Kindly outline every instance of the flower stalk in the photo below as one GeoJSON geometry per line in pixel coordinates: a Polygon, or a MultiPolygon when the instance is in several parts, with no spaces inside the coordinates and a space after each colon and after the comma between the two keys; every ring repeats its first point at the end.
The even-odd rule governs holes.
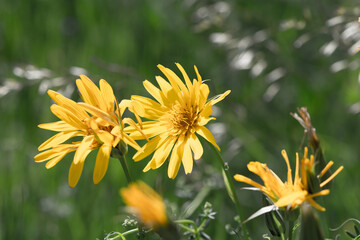
{"type": "Polygon", "coordinates": [[[120,162],[124,172],[125,176],[127,180],[128,184],[132,183],[133,181],[130,175],[130,174],[126,161],[126,155],[128,151],[128,147],[127,144],[122,141],[121,140],[117,147],[113,149],[111,153],[111,157],[119,159],[120,162]]]}
{"type": "MultiPolygon", "coordinates": [[[[208,144],[215,153],[216,157],[222,168],[224,179],[226,182],[227,188],[229,192],[229,197],[231,198],[235,205],[240,219],[240,222],[243,222],[243,218],[241,210],[241,207],[232,181],[232,177],[230,175],[228,171],[228,168],[225,163],[222,157],[215,147],[210,143],[208,141],[208,144]]],[[[241,224],[241,226],[245,239],[249,240],[248,233],[245,225],[243,224],[241,224]]]]}
{"type": "Polygon", "coordinates": [[[127,180],[128,184],[132,183],[133,181],[130,175],[130,173],[127,166],[126,159],[125,155],[123,155],[123,156],[119,158],[119,160],[121,164],[127,180]]]}

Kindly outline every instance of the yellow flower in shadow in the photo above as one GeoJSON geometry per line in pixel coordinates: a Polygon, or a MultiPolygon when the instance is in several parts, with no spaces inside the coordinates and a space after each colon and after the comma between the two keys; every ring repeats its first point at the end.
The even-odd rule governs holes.
{"type": "Polygon", "coordinates": [[[38,150],[42,152],[35,156],[35,162],[49,161],[45,164],[47,169],[52,168],[70,152],[75,152],[74,158],[71,165],[69,173],[69,184],[72,188],[77,184],[82,172],[84,163],[87,156],[93,150],[98,149],[95,166],[93,174],[93,183],[98,184],[105,174],[107,170],[110,156],[112,149],[117,147],[121,141],[139,150],[140,148],[133,138],[124,133],[123,129],[125,123],[136,127],[136,124],[130,119],[121,119],[122,112],[119,108],[111,86],[103,79],[99,81],[100,89],[89,79],[82,74],[76,83],[84,102],[77,103],[52,90],[48,90],[48,95],[52,98],[55,103],[50,108],[53,114],[61,120],[56,122],[50,123],[40,124],[39,127],[44,129],[59,132],[39,146],[38,150]],[[64,143],[74,137],[82,138],[82,140],[69,143],[64,143]]]}
{"type": "MultiPolygon", "coordinates": [[[[272,170],[267,167],[267,165],[259,162],[250,162],[247,166],[249,170],[259,176],[263,180],[264,186],[242,175],[237,174],[234,176],[235,180],[249,184],[257,188],[267,195],[274,203],[277,207],[286,207],[292,209],[300,205],[306,201],[318,210],[325,211],[325,209],[313,200],[318,196],[328,195],[331,191],[327,189],[321,190],[325,185],[333,179],[343,168],[342,166],[333,174],[323,182],[319,184],[318,188],[321,189],[317,192],[313,194],[310,190],[307,180],[308,179],[309,169],[313,170],[314,164],[314,156],[307,157],[308,151],[305,147],[304,156],[301,161],[301,177],[299,173],[299,156],[297,152],[296,157],[296,166],[294,180],[292,177],[292,172],[287,154],[285,150],[281,152],[287,166],[287,181],[283,182],[272,170]]],[[[326,168],[322,171],[321,176],[328,170],[332,163],[330,162],[326,168]]]]}
{"type": "MultiPolygon", "coordinates": [[[[142,127],[143,133],[151,140],[142,147],[133,157],[134,161],[139,161],[153,153],[153,157],[144,169],[144,171],[159,168],[165,161],[170,156],[168,168],[168,174],[169,178],[175,178],[182,162],[186,174],[191,173],[193,166],[193,161],[199,159],[203,154],[203,147],[197,135],[201,136],[220,150],[212,134],[205,126],[211,120],[216,119],[210,116],[212,112],[212,106],[226,97],[230,92],[230,90],[208,101],[209,88],[203,81],[195,65],[194,67],[198,78],[191,81],[187,74],[180,64],[176,63],[183,76],[185,83],[171,70],[159,64],[158,67],[167,78],[168,81],[159,76],[155,77],[161,89],[156,87],[146,79],[143,83],[145,89],[154,97],[156,101],[142,96],[132,96],[130,100],[120,102],[120,106],[128,107],[131,111],[148,120],[142,123],[142,127]]],[[[143,139],[142,135],[138,133],[134,127],[129,126],[125,130],[135,139],[143,139]]]]}
{"type": "Polygon", "coordinates": [[[141,221],[143,223],[148,227],[156,228],[160,226],[167,226],[169,222],[166,214],[166,208],[164,203],[162,197],[158,194],[151,188],[142,181],[138,181],[137,183],[131,183],[127,188],[123,188],[119,191],[125,203],[129,208],[130,212],[134,213],[141,221]]]}

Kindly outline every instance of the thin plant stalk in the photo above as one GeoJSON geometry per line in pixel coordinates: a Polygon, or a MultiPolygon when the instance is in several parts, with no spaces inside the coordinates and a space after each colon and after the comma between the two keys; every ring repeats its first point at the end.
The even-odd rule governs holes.
{"type": "MultiPolygon", "coordinates": [[[[233,199],[230,195],[230,197],[233,201],[236,207],[240,220],[241,223],[243,222],[243,220],[240,203],[239,202],[237,194],[234,187],[232,177],[231,177],[224,161],[222,157],[215,147],[210,143],[208,141],[208,143],[214,152],[217,157],[216,158],[219,162],[225,175],[223,176],[225,176],[229,186],[229,190],[231,193],[233,197],[233,199]]],[[[245,224],[240,224],[242,229],[243,233],[246,240],[249,240],[248,233],[245,224]]]]}
{"type": "Polygon", "coordinates": [[[131,177],[127,166],[126,159],[125,155],[122,155],[124,156],[118,158],[121,164],[127,180],[128,184],[132,183],[133,182],[131,177]]]}

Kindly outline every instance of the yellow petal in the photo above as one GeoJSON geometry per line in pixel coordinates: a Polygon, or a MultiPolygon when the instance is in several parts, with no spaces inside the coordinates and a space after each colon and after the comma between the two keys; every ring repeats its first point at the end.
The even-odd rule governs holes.
{"type": "Polygon", "coordinates": [[[330,168],[333,164],[334,162],[333,161],[329,161],[325,167],[321,172],[319,175],[319,177],[323,177],[324,175],[330,168]]]}
{"type": "Polygon", "coordinates": [[[69,172],[68,182],[70,187],[75,187],[78,182],[80,177],[82,173],[84,162],[80,162],[77,164],[76,165],[73,161],[72,163],[69,172]]]}
{"type": "Polygon", "coordinates": [[[164,96],[162,92],[160,90],[147,80],[145,80],[144,82],[143,80],[143,85],[148,92],[162,105],[164,105],[164,96]]]}
{"type": "Polygon", "coordinates": [[[59,131],[57,132],[64,131],[70,131],[77,130],[76,128],[63,121],[58,121],[56,122],[40,124],[37,126],[40,128],[53,131],[59,131]]]}
{"type": "Polygon", "coordinates": [[[86,88],[84,83],[82,79],[77,79],[76,82],[77,87],[79,90],[82,100],[87,103],[96,106],[97,103],[96,102],[92,102],[94,101],[92,97],[89,94],[87,88],[86,88]]]}
{"type": "MultiPolygon", "coordinates": [[[[149,141],[149,139],[143,130],[138,126],[137,125],[131,118],[124,118],[123,120],[124,124],[127,124],[131,126],[137,130],[134,134],[137,134],[141,136],[139,139],[147,139],[145,140],[149,141]]],[[[130,136],[134,139],[134,135],[130,136]]],[[[151,137],[154,136],[153,134],[151,137]]]]}
{"type": "Polygon", "coordinates": [[[121,100],[119,104],[120,111],[121,117],[127,108],[131,111],[132,111],[132,101],[127,99],[122,99],[124,100],[121,100]]]}
{"type": "Polygon", "coordinates": [[[200,116],[199,120],[198,125],[203,126],[205,126],[209,121],[214,120],[216,119],[213,117],[208,118],[210,117],[204,117],[200,116]]]}
{"type": "Polygon", "coordinates": [[[299,156],[297,152],[296,155],[296,163],[295,174],[294,181],[294,185],[298,185],[299,184],[301,180],[299,176],[299,156]]]}
{"type": "Polygon", "coordinates": [[[103,110],[106,111],[106,104],[101,93],[99,89],[89,78],[84,75],[80,75],[81,81],[76,80],[76,83],[82,96],[87,95],[87,97],[83,100],[87,103],[103,110]],[[81,83],[81,84],[78,83],[82,82],[81,83]]]}
{"type": "Polygon", "coordinates": [[[135,161],[139,161],[146,157],[152,153],[153,153],[155,149],[159,146],[160,140],[161,140],[164,138],[160,135],[152,139],[148,142],[133,156],[133,160],[135,161]]]}
{"type": "Polygon", "coordinates": [[[82,119],[75,115],[77,113],[73,113],[67,109],[62,107],[58,105],[53,104],[50,108],[54,115],[55,115],[62,120],[66,122],[76,128],[80,130],[87,129],[87,126],[83,123],[82,119]]]}
{"type": "Polygon", "coordinates": [[[60,105],[62,104],[56,97],[57,95],[61,95],[62,94],[55,92],[57,91],[49,90],[48,89],[47,93],[50,97],[56,104],[60,105]]]}
{"type": "Polygon", "coordinates": [[[310,198],[306,200],[312,205],[312,206],[321,211],[325,211],[326,209],[314,201],[314,200],[310,198]]]}
{"type": "Polygon", "coordinates": [[[58,146],[40,153],[38,154],[34,157],[36,163],[37,162],[42,162],[56,157],[60,155],[64,152],[68,151],[68,149],[75,149],[76,151],[77,145],[75,144],[63,144],[58,146]]]}
{"type": "Polygon", "coordinates": [[[106,131],[102,130],[100,130],[95,132],[96,136],[100,139],[101,143],[104,143],[108,145],[112,145],[114,140],[114,136],[110,133],[106,131]]]}
{"type": "Polygon", "coordinates": [[[320,184],[321,189],[323,187],[333,179],[337,175],[343,170],[343,166],[340,167],[327,179],[320,184]]]}
{"type": "Polygon", "coordinates": [[[83,162],[87,156],[90,152],[91,150],[91,146],[94,139],[94,136],[91,135],[89,136],[84,137],[78,148],[75,153],[74,160],[74,164],[78,164],[79,162],[83,162]]]}
{"type": "Polygon", "coordinates": [[[282,197],[274,204],[279,207],[284,207],[289,205],[290,204],[295,203],[293,202],[298,201],[302,203],[304,201],[307,194],[307,191],[298,191],[294,192],[290,192],[292,193],[286,195],[282,197]]]}
{"type": "Polygon", "coordinates": [[[110,124],[112,125],[116,125],[117,123],[108,113],[104,111],[99,108],[93,106],[86,103],[79,102],[81,103],[77,103],[81,106],[87,111],[94,116],[98,117],[104,120],[110,124]]]}
{"type": "Polygon", "coordinates": [[[324,189],[326,190],[323,190],[319,192],[312,194],[311,194],[306,197],[311,198],[312,198],[320,196],[328,195],[330,192],[330,190],[328,189],[324,189]]]}
{"type": "Polygon", "coordinates": [[[192,134],[189,139],[189,141],[191,149],[194,154],[194,159],[196,160],[200,158],[203,154],[203,148],[201,143],[197,136],[194,134],[192,134]]]}
{"type": "Polygon", "coordinates": [[[93,180],[94,184],[98,184],[104,176],[108,168],[108,166],[110,155],[112,148],[111,146],[104,144],[99,148],[99,149],[96,160],[95,167],[93,175],[93,180]]]}
{"type": "Polygon", "coordinates": [[[163,66],[159,64],[157,66],[163,73],[167,78],[175,92],[179,101],[180,101],[184,98],[182,98],[182,94],[180,90],[177,82],[171,77],[170,76],[167,70],[169,70],[163,66]]]}
{"type": "Polygon", "coordinates": [[[104,101],[106,104],[106,111],[109,112],[114,112],[115,108],[115,104],[116,100],[114,95],[112,87],[110,86],[106,80],[102,79],[101,79],[99,83],[101,94],[103,97],[104,101]]]}
{"type": "Polygon", "coordinates": [[[274,194],[270,192],[263,186],[249,178],[239,174],[235,174],[237,175],[234,175],[234,179],[239,182],[243,182],[253,186],[259,189],[265,193],[271,198],[274,199],[274,194]]]}
{"type": "Polygon", "coordinates": [[[168,157],[172,149],[177,138],[175,137],[168,137],[165,142],[160,146],[162,147],[158,147],[153,156],[151,160],[144,169],[143,171],[145,172],[149,170],[150,169],[156,169],[160,167],[165,161],[168,157]]]}
{"type": "Polygon", "coordinates": [[[289,161],[288,156],[285,150],[283,149],[281,152],[282,155],[286,163],[287,167],[287,181],[291,186],[292,184],[292,172],[289,161]]]}
{"type": "MultiPolygon", "coordinates": [[[[146,138],[151,138],[160,134],[161,134],[168,130],[167,129],[165,126],[161,126],[160,124],[154,124],[152,128],[150,128],[142,130],[143,134],[144,134],[148,137],[146,138]]],[[[140,139],[144,139],[143,135],[142,134],[138,132],[135,132],[130,135],[133,139],[137,140],[140,139]]]]}
{"type": "Polygon", "coordinates": [[[166,76],[170,82],[173,87],[175,83],[179,86],[182,93],[185,99],[188,99],[189,97],[189,91],[185,85],[182,81],[171,69],[167,68],[161,67],[158,68],[166,75],[166,76]]]}
{"type": "MultiPolygon", "coordinates": [[[[141,127],[142,131],[149,130],[152,128],[160,126],[161,122],[159,121],[145,121],[147,122],[143,122],[142,129],[141,127]]],[[[135,133],[139,130],[133,126],[127,126],[122,130],[125,132],[130,134],[135,133]]]]}
{"type": "Polygon", "coordinates": [[[205,127],[204,126],[200,126],[196,132],[198,134],[204,138],[209,142],[212,144],[220,151],[220,149],[218,145],[217,145],[214,137],[210,131],[205,127]]]}
{"type": "Polygon", "coordinates": [[[192,106],[198,106],[200,97],[200,88],[201,82],[198,82],[198,81],[194,79],[193,82],[193,87],[190,93],[191,97],[190,98],[191,101],[190,102],[192,106]]]}
{"type": "Polygon", "coordinates": [[[208,84],[201,84],[200,87],[200,92],[199,105],[198,105],[201,110],[206,103],[209,93],[209,91],[210,91],[208,86],[206,85],[208,84]]]}
{"type": "Polygon", "coordinates": [[[139,115],[142,117],[153,120],[159,119],[159,118],[165,114],[163,113],[167,111],[167,108],[161,105],[155,101],[145,97],[138,96],[132,95],[130,99],[138,103],[142,106],[143,112],[142,110],[137,108],[137,105],[134,105],[134,107],[139,115]]]}
{"type": "Polygon", "coordinates": [[[193,158],[190,147],[189,141],[187,141],[183,143],[184,147],[182,161],[185,172],[185,174],[191,173],[193,168],[193,158]]]}
{"type": "Polygon", "coordinates": [[[83,133],[78,131],[73,131],[69,132],[61,132],[55,135],[47,140],[38,147],[38,150],[41,151],[58,145],[62,143],[75,136],[79,136],[83,135],[83,133]]]}
{"type": "Polygon", "coordinates": [[[57,157],[62,154],[63,151],[59,152],[58,150],[54,149],[51,149],[47,150],[38,154],[34,157],[35,162],[41,162],[46,161],[53,158],[57,157]]]}
{"type": "Polygon", "coordinates": [[[212,108],[212,104],[210,104],[210,102],[206,104],[200,114],[201,117],[207,118],[211,115],[213,111],[212,108]]]}
{"type": "Polygon", "coordinates": [[[163,99],[164,97],[163,104],[165,106],[171,108],[175,101],[176,102],[178,98],[178,96],[176,92],[173,88],[165,79],[160,76],[156,76],[156,79],[160,87],[163,94],[163,99]]]}
{"type": "Polygon", "coordinates": [[[47,170],[48,169],[49,169],[53,167],[61,160],[65,157],[65,155],[69,153],[71,151],[69,150],[67,151],[62,152],[59,156],[58,156],[54,158],[53,158],[47,162],[45,166],[47,170]]]}
{"type": "Polygon", "coordinates": [[[135,149],[139,151],[141,148],[133,138],[126,134],[123,134],[122,139],[125,143],[129,145],[135,149]]]}
{"type": "Polygon", "coordinates": [[[182,159],[184,147],[184,144],[182,144],[182,140],[179,138],[176,143],[173,149],[170,159],[168,169],[168,174],[169,178],[174,179],[176,176],[180,167],[182,159]]]}
{"type": "Polygon", "coordinates": [[[303,184],[304,188],[304,189],[308,189],[307,176],[305,165],[305,162],[304,157],[301,161],[300,166],[301,180],[303,184]]]}
{"type": "Polygon", "coordinates": [[[194,64],[194,69],[196,73],[198,81],[198,83],[201,83],[202,82],[202,78],[201,75],[200,75],[198,70],[196,66],[194,64]]]}
{"type": "Polygon", "coordinates": [[[176,63],[176,64],[178,68],[181,72],[182,74],[188,89],[190,90],[192,88],[192,84],[186,72],[183,68],[179,63],[176,63]]]}
{"type": "Polygon", "coordinates": [[[71,112],[76,114],[80,119],[88,118],[89,116],[81,107],[77,105],[75,101],[71,100],[56,92],[51,90],[47,90],[49,95],[58,105],[67,109],[71,112]]]}
{"type": "MultiPolygon", "coordinates": [[[[160,76],[156,76],[155,78],[159,85],[162,92],[163,92],[164,96],[167,96],[167,93],[172,90],[172,86],[163,78],[160,76]]],[[[162,103],[165,104],[165,103],[166,102],[162,103]]]]}
{"type": "Polygon", "coordinates": [[[230,94],[231,90],[227,90],[226,92],[220,95],[216,98],[210,101],[211,105],[213,105],[222,100],[229,94],[230,94]]]}

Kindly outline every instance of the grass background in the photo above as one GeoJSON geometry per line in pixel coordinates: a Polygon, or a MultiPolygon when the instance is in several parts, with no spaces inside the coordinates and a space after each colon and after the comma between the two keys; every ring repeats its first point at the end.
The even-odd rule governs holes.
{"type": "MultiPolygon", "coordinates": [[[[329,195],[321,202],[328,210],[319,214],[326,226],[334,228],[350,217],[360,218],[360,164],[359,153],[360,134],[359,55],[353,51],[360,45],[360,31],[357,19],[360,14],[359,1],[346,0],[342,1],[202,1],[198,0],[176,1],[105,0],[83,1],[14,0],[0,1],[0,239],[103,239],[110,231],[123,231],[122,224],[125,216],[118,190],[127,185],[120,164],[115,160],[111,160],[107,174],[98,186],[91,183],[95,153],[89,156],[79,183],[73,190],[67,184],[67,176],[72,156],[68,156],[51,170],[46,170],[43,164],[35,164],[33,158],[38,152],[36,147],[53,134],[36,127],[40,123],[56,121],[49,108],[52,103],[46,92],[49,87],[75,100],[79,99],[74,83],[78,74],[85,73],[94,81],[104,78],[112,85],[118,99],[128,98],[133,94],[148,95],[140,83],[145,79],[154,82],[155,76],[161,74],[156,65],[160,63],[175,70],[175,62],[181,63],[191,77],[195,77],[193,65],[198,67],[203,79],[207,79],[213,96],[230,89],[232,93],[215,108],[216,121],[209,127],[214,133],[232,173],[249,175],[245,165],[250,161],[260,161],[266,163],[283,178],[286,170],[280,151],[285,148],[294,164],[295,152],[302,149],[303,128],[288,114],[301,106],[307,106],[322,145],[326,159],[335,161],[335,167],[342,165],[346,168],[336,179],[329,195]]],[[[141,172],[147,161],[133,163],[130,158],[134,152],[130,150],[128,159],[132,175],[147,182],[164,196],[175,215],[179,215],[201,190],[210,185],[210,190],[202,200],[212,203],[217,216],[206,231],[214,239],[238,239],[226,231],[225,224],[235,225],[233,207],[225,192],[217,166],[210,149],[205,147],[204,156],[196,165],[191,175],[185,176],[182,168],[174,181],[166,177],[166,167],[146,173],[141,172]]],[[[238,190],[239,195],[246,218],[262,206],[260,194],[238,190]]],[[[253,239],[259,239],[267,231],[262,217],[248,222],[248,228],[253,239]]],[[[331,239],[340,231],[327,234],[331,239]]],[[[235,183],[238,189],[245,184],[235,183]]],[[[200,206],[191,217],[195,218],[200,206]]]]}

